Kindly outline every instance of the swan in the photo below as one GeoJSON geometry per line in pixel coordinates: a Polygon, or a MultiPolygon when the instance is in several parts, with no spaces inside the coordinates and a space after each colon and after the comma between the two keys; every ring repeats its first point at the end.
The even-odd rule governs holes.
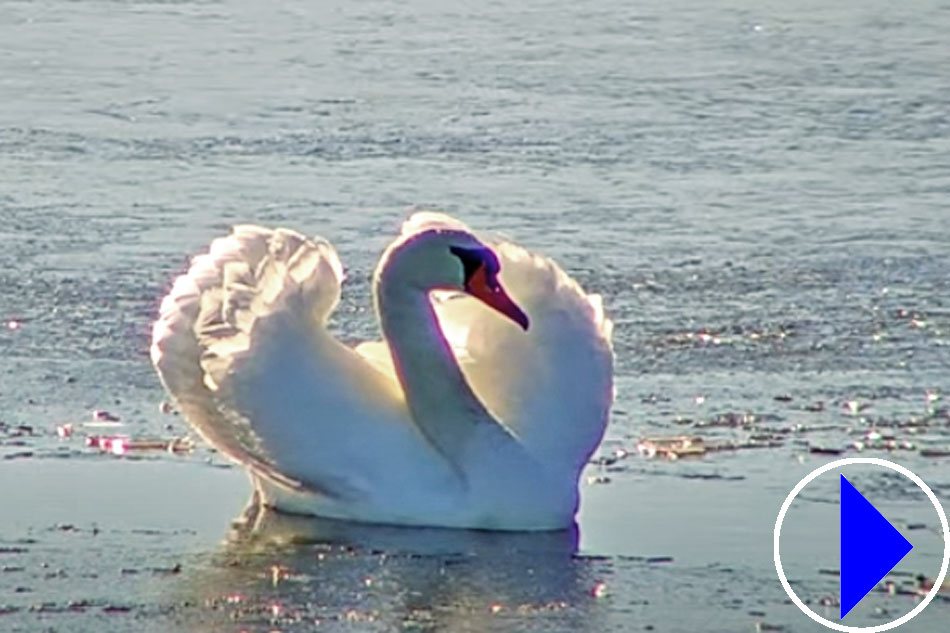
{"type": "Polygon", "coordinates": [[[373,277],[372,296],[383,339],[347,347],[327,330],[327,320],[339,300],[344,275],[340,260],[328,241],[284,230],[242,224],[212,243],[207,253],[196,256],[165,297],[153,329],[151,357],[163,386],[197,433],[222,454],[249,469],[253,503],[288,513],[377,524],[519,531],[557,530],[571,527],[579,505],[579,475],[604,434],[613,398],[612,322],[605,316],[600,296],[588,294],[554,262],[507,241],[478,236],[462,222],[442,213],[420,210],[406,219],[398,236],[383,252],[373,277]]]}

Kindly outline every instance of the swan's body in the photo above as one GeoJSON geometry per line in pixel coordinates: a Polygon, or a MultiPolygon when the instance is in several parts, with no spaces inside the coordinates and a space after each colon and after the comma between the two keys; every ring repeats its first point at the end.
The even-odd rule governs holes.
{"type": "Polygon", "coordinates": [[[560,529],[572,524],[578,502],[577,483],[582,468],[603,435],[612,399],[611,322],[603,316],[599,297],[589,296],[555,264],[509,243],[480,241],[462,224],[442,214],[418,213],[405,223],[401,236],[385,251],[374,277],[374,298],[384,340],[349,348],[330,335],[324,326],[339,297],[343,268],[329,243],[280,229],[240,226],[195,259],[164,300],[153,334],[152,359],[167,389],[196,430],[219,451],[248,467],[261,502],[285,511],[376,523],[518,530],[560,529]],[[478,276],[487,274],[494,311],[470,294],[478,276]],[[468,260],[470,252],[485,259],[482,269],[468,260]]]}

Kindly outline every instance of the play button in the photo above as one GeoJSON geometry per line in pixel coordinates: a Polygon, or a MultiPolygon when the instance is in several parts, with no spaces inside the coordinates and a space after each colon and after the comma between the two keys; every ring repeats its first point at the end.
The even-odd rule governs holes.
{"type": "Polygon", "coordinates": [[[842,474],[840,478],[840,616],[842,620],[914,547],[842,474]]]}
{"type": "MultiPolygon", "coordinates": [[[[906,623],[923,611],[935,597],[943,584],[950,566],[950,526],[946,515],[937,497],[922,479],[901,465],[883,459],[862,457],[837,460],[814,470],[798,483],[782,504],[774,529],[774,562],[779,579],[792,602],[811,619],[833,630],[855,633],[877,633],[889,630],[906,623]],[[871,626],[853,626],[844,624],[845,618],[914,547],[844,476],[840,476],[840,621],[834,621],[819,615],[796,594],[783,569],[780,550],[782,524],[793,502],[806,486],[825,473],[855,465],[868,465],[882,467],[901,474],[915,483],[931,502],[939,518],[944,543],[942,561],[938,575],[928,593],[911,611],[892,621],[871,626]]],[[[934,553],[932,544],[919,551],[934,553]]]]}

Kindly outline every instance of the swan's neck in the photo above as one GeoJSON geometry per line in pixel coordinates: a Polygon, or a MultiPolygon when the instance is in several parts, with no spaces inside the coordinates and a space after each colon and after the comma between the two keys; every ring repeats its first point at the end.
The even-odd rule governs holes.
{"type": "Polygon", "coordinates": [[[404,391],[411,414],[422,431],[437,448],[448,457],[456,456],[478,427],[490,422],[492,426],[498,426],[468,384],[448,343],[441,330],[436,313],[427,292],[401,283],[397,280],[389,280],[384,272],[376,282],[376,305],[382,331],[391,351],[396,372],[404,391]]]}

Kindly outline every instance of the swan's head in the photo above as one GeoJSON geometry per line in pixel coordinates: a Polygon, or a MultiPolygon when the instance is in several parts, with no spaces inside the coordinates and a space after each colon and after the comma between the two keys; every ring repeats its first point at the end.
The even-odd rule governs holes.
{"type": "Polygon", "coordinates": [[[377,280],[395,286],[410,286],[425,292],[436,290],[450,290],[461,291],[473,296],[518,324],[522,329],[527,330],[529,326],[529,318],[511,298],[501,284],[498,277],[501,270],[499,259],[494,251],[467,231],[440,228],[426,230],[407,236],[393,244],[383,256],[377,274],[377,280]]]}

